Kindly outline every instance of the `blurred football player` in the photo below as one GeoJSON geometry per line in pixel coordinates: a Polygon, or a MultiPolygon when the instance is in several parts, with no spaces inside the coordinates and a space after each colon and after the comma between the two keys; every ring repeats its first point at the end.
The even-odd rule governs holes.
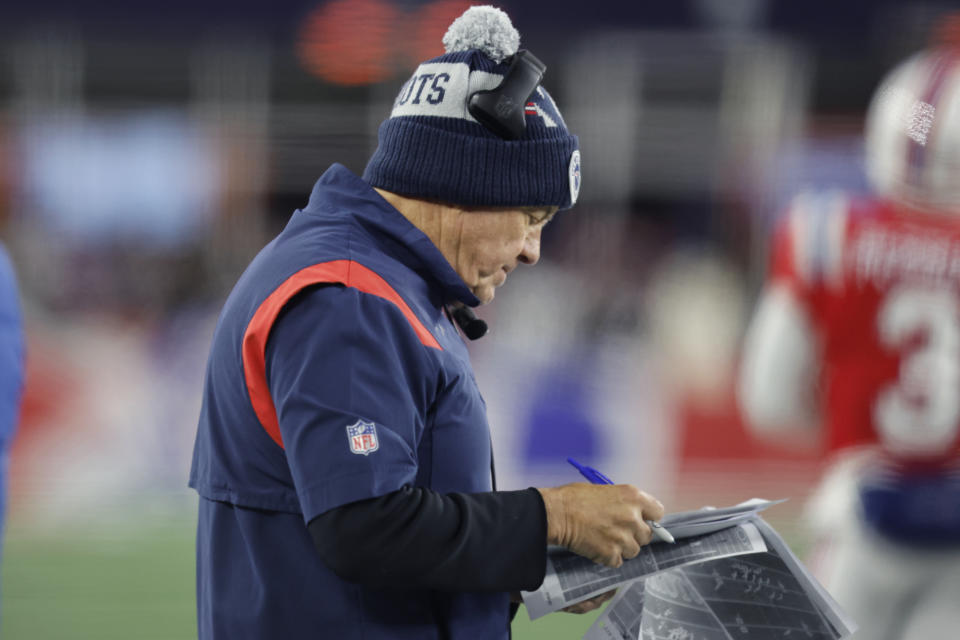
{"type": "Polygon", "coordinates": [[[739,394],[745,417],[755,431],[781,437],[792,427],[816,425],[833,465],[808,506],[817,544],[812,564],[824,584],[860,625],[857,640],[957,637],[960,632],[960,106],[960,49],[956,40],[942,39],[899,65],[884,80],[871,102],[866,125],[866,166],[876,197],[855,199],[839,193],[799,195],[774,235],[768,280],[746,339],[739,394]]]}
{"type": "Polygon", "coordinates": [[[6,482],[9,453],[19,416],[24,377],[24,331],[16,277],[13,265],[4,247],[0,244],[0,537],[3,531],[7,489],[6,482]]]}

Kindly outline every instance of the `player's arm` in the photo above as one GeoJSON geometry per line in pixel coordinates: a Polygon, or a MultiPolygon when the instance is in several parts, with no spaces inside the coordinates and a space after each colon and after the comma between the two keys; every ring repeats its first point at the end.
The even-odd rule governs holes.
{"type": "Polygon", "coordinates": [[[763,293],[746,335],[738,389],[741,408],[751,428],[762,434],[778,433],[791,428],[815,425],[816,413],[815,395],[818,353],[818,346],[807,310],[787,283],[772,283],[763,293]]]}
{"type": "Polygon", "coordinates": [[[767,281],[746,336],[739,377],[738,392],[741,408],[748,424],[757,434],[776,435],[781,442],[789,429],[799,427],[807,429],[818,424],[819,399],[817,389],[821,359],[819,339],[813,317],[814,301],[826,282],[839,276],[842,265],[839,240],[846,222],[847,200],[843,194],[836,192],[804,192],[796,196],[772,233],[767,281]]]}
{"type": "MultiPolygon", "coordinates": [[[[17,283],[13,267],[5,250],[0,245],[0,455],[12,439],[18,416],[23,387],[24,365],[24,335],[22,315],[19,306],[17,283]]],[[[2,477],[0,477],[0,490],[2,490],[2,477]]]]}

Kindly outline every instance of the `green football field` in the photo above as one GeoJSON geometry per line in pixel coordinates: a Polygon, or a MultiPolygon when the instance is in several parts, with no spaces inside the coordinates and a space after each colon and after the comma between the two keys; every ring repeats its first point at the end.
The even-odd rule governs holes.
{"type": "MultiPolygon", "coordinates": [[[[86,522],[39,526],[22,522],[15,512],[8,523],[3,551],[0,637],[4,640],[127,640],[131,638],[150,640],[195,638],[194,556],[195,507],[185,508],[182,502],[175,507],[156,508],[137,514],[115,507],[105,510],[106,517],[90,513],[86,522]],[[122,511],[128,514],[122,519],[116,515],[122,511]]],[[[580,639],[599,612],[583,615],[556,613],[531,623],[522,607],[513,625],[516,640],[580,639]]],[[[768,519],[798,551],[795,514],[779,507],[769,513],[768,519]]],[[[718,500],[715,504],[730,504],[731,500],[718,500]]]]}
{"type": "MultiPolygon", "coordinates": [[[[186,519],[151,528],[124,527],[108,534],[98,529],[73,532],[70,540],[64,535],[39,534],[11,526],[6,536],[2,569],[2,618],[0,622],[0,638],[7,640],[126,640],[133,638],[152,640],[196,638],[194,604],[194,560],[193,523],[186,519]]],[[[520,640],[580,638],[597,614],[578,615],[559,613],[531,623],[522,607],[514,624],[514,637],[520,640]]]]}

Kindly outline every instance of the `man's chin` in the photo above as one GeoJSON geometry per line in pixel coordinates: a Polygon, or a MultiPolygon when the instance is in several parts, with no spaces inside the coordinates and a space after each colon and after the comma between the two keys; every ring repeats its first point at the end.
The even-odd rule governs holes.
{"type": "Polygon", "coordinates": [[[488,285],[484,285],[474,290],[474,295],[480,300],[481,304],[486,304],[492,301],[495,296],[495,287],[488,285]]]}

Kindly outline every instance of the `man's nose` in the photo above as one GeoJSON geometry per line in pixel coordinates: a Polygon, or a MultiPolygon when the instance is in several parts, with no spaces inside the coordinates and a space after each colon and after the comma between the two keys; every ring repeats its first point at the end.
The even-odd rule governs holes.
{"type": "Polygon", "coordinates": [[[539,228],[527,234],[519,257],[519,261],[528,265],[534,265],[539,261],[540,255],[540,244],[541,232],[539,228]]]}

